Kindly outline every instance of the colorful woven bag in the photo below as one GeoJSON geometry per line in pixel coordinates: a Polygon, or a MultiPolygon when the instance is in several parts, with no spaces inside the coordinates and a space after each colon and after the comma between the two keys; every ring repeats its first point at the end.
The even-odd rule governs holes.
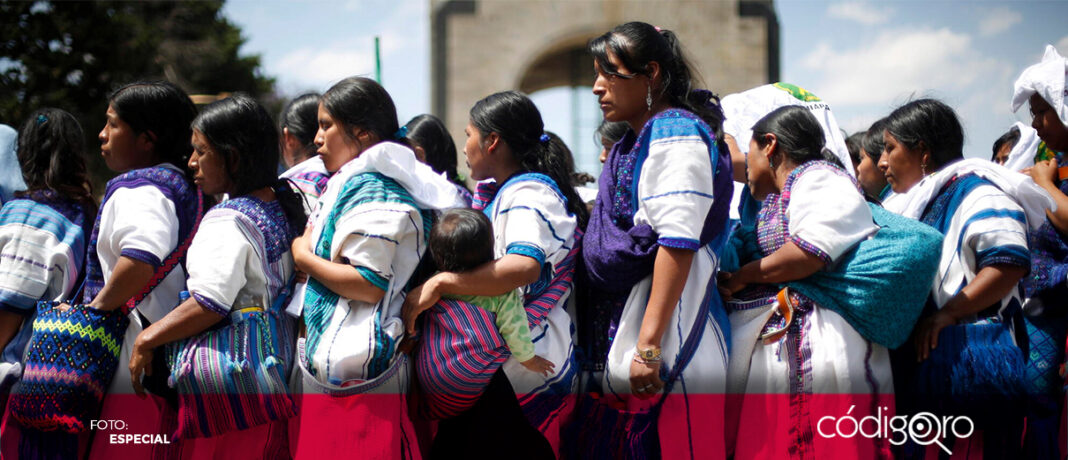
{"type": "MultiPolygon", "coordinates": [[[[88,429],[90,420],[97,416],[105,394],[117,369],[120,352],[129,323],[128,314],[183,260],[203,213],[203,195],[198,191],[197,218],[192,230],[187,237],[163,262],[140,293],[130,299],[121,308],[109,311],[98,310],[85,304],[73,304],[67,312],[58,309],[59,302],[43,301],[38,303],[38,310],[27,349],[23,376],[13,388],[8,403],[13,417],[23,426],[42,431],[60,430],[69,433],[81,433],[88,429]]],[[[73,298],[80,298],[80,288],[73,298]]]]}
{"type": "Polygon", "coordinates": [[[86,432],[89,422],[99,411],[101,402],[116,370],[120,351],[129,320],[122,310],[101,311],[82,304],[73,305],[68,311],[61,311],[56,307],[60,302],[38,302],[38,312],[33,324],[33,331],[26,357],[26,367],[21,379],[14,387],[9,402],[12,415],[21,425],[43,431],[59,430],[70,433],[86,432]]]}
{"type": "Polygon", "coordinates": [[[1025,357],[1021,349],[1015,344],[1012,323],[993,319],[985,319],[976,322],[949,326],[941,330],[938,337],[938,346],[931,350],[929,358],[918,365],[912,391],[921,399],[923,407],[938,415],[968,416],[978,428],[994,426],[1004,422],[1006,416],[1023,413],[1026,403],[1025,357]]]}
{"type": "Polygon", "coordinates": [[[211,437],[291,417],[296,414],[296,407],[289,393],[286,378],[289,372],[288,362],[293,354],[293,328],[282,310],[290,291],[285,288],[275,300],[270,310],[257,307],[235,309],[230,314],[226,325],[168,345],[168,359],[172,374],[168,383],[178,391],[178,425],[173,437],[180,439],[211,437]]]}

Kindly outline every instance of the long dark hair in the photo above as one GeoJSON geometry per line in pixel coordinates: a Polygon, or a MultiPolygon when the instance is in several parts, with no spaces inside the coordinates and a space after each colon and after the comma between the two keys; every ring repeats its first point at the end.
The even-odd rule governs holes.
{"type": "Polygon", "coordinates": [[[187,166],[188,158],[192,151],[190,125],[197,113],[196,108],[187,94],[175,84],[165,81],[141,81],[123,85],[109,96],[109,102],[121,120],[128,124],[136,134],[148,133],[153,140],[154,152],[160,161],[171,163],[186,170],[186,179],[192,180],[187,166]]]}
{"type": "Polygon", "coordinates": [[[842,167],[839,159],[825,147],[825,137],[822,129],[816,119],[806,107],[791,105],[781,107],[772,111],[756,122],[752,128],[753,138],[761,148],[765,147],[769,141],[767,134],[774,134],[778,142],[778,152],[798,165],[815,160],[825,160],[842,167]]]}
{"type": "Polygon", "coordinates": [[[595,182],[595,178],[591,175],[587,173],[577,171],[573,154],[570,149],[561,137],[552,131],[546,131],[545,133],[549,138],[549,143],[554,144],[548,151],[554,154],[558,154],[564,156],[561,160],[565,165],[566,169],[570,172],[571,181],[573,186],[582,186],[588,183],[595,182]]]}
{"type": "Polygon", "coordinates": [[[287,129],[301,144],[300,160],[315,157],[317,148],[314,141],[318,128],[318,105],[321,96],[317,93],[313,92],[301,95],[289,102],[283,110],[280,117],[280,129],[287,129]]]}
{"type": "Polygon", "coordinates": [[[1021,137],[1021,131],[1017,126],[1013,126],[1005,133],[998,138],[993,144],[991,161],[995,161],[998,153],[1004,144],[1008,144],[1012,149],[1017,144],[1021,137]]]}
{"type": "Polygon", "coordinates": [[[458,185],[466,187],[457,170],[457,150],[453,139],[442,121],[438,118],[429,114],[422,114],[414,117],[406,124],[408,140],[415,146],[421,147],[425,152],[425,162],[437,173],[445,173],[448,179],[458,185]]]}
{"type": "Polygon", "coordinates": [[[659,62],[662,81],[660,92],[666,99],[669,105],[687,110],[697,115],[709,125],[718,140],[722,140],[724,115],[717,96],[708,91],[694,89],[694,73],[675,33],[669,30],[657,28],[644,22],[629,22],[617,26],[608,32],[591,40],[587,47],[600,68],[607,73],[625,78],[630,76],[621,74],[609,61],[608,53],[616,55],[627,70],[650,76],[649,62],[659,62]]]}
{"type": "Polygon", "coordinates": [[[937,170],[948,164],[963,158],[963,129],[953,109],[936,99],[919,99],[907,103],[896,109],[886,118],[886,131],[908,148],[915,150],[923,146],[930,150],[932,164],[928,171],[937,170]]]}
{"type": "Polygon", "coordinates": [[[560,147],[552,142],[540,140],[545,134],[543,120],[535,104],[525,95],[516,91],[506,91],[493,94],[477,102],[470,111],[471,124],[484,135],[496,132],[510,148],[521,169],[544,174],[553,180],[566,198],[568,210],[578,218],[580,228],[584,228],[589,216],[588,210],[572,185],[571,169],[566,162],[567,154],[556,150],[560,147]]]}
{"type": "Polygon", "coordinates": [[[243,94],[236,94],[230,97],[208,104],[192,123],[192,129],[200,132],[212,147],[222,158],[227,175],[234,183],[234,196],[244,195],[264,187],[272,187],[290,225],[291,232],[301,232],[307,222],[301,199],[285,181],[276,176],[279,154],[279,135],[269,114],[257,101],[243,94]]]}
{"type": "Polygon", "coordinates": [[[615,144],[624,137],[629,127],[626,122],[612,122],[607,120],[603,120],[595,131],[594,139],[597,147],[604,147],[606,140],[609,145],[615,144]]]}
{"type": "Polygon", "coordinates": [[[399,126],[395,105],[389,94],[379,83],[364,77],[348,77],[335,84],[322,96],[321,103],[348,138],[356,140],[351,128],[359,127],[374,133],[380,141],[392,141],[408,146],[408,141],[395,139],[399,126]]]}
{"type": "Polygon", "coordinates": [[[886,118],[882,118],[873,123],[866,132],[862,140],[861,146],[865,153],[873,162],[877,164],[885,147],[885,143],[883,135],[886,123],[886,118]]]}
{"type": "Polygon", "coordinates": [[[851,160],[855,165],[861,163],[861,158],[860,156],[864,138],[867,133],[864,131],[859,131],[845,138],[845,142],[851,160]]]}
{"type": "Polygon", "coordinates": [[[36,191],[52,191],[72,201],[80,203],[86,211],[90,221],[95,218],[96,204],[92,195],[92,187],[87,174],[85,157],[86,153],[83,130],[74,116],[63,110],[55,108],[44,108],[34,111],[21,127],[18,138],[17,156],[27,188],[26,192],[16,192],[15,196],[23,196],[36,191]]]}

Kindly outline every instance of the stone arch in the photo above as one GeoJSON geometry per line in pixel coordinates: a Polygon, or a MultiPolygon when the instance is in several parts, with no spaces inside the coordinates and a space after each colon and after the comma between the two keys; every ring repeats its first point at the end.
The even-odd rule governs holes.
{"type": "Polygon", "coordinates": [[[460,147],[469,108],[478,99],[497,91],[517,89],[530,93],[540,89],[592,82],[592,62],[584,55],[587,41],[623,22],[638,20],[673,30],[680,38],[705,86],[720,94],[728,94],[779,80],[778,25],[772,0],[723,0],[719,1],[673,0],[652,1],[644,0],[552,0],[526,1],[430,0],[431,28],[432,113],[442,118],[460,147]]]}
{"type": "Polygon", "coordinates": [[[519,91],[529,94],[546,89],[561,86],[591,86],[593,79],[593,61],[585,49],[588,41],[604,31],[583,30],[567,34],[546,46],[537,54],[533,55],[517,74],[515,86],[519,91]]]}

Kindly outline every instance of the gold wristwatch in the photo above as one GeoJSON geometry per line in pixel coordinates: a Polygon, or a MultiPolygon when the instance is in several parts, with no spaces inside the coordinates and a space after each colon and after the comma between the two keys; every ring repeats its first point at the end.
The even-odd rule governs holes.
{"type": "Polygon", "coordinates": [[[653,347],[645,349],[641,349],[636,347],[636,355],[642,360],[648,362],[656,362],[661,360],[661,347],[653,347]]]}

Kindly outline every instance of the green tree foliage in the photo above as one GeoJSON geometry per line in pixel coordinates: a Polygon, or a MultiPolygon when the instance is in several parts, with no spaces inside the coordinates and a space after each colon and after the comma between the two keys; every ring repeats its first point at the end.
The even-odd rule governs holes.
{"type": "MultiPolygon", "coordinates": [[[[17,127],[34,109],[47,106],[68,110],[78,118],[86,132],[91,152],[95,151],[96,134],[104,124],[107,94],[122,84],[137,80],[165,79],[174,82],[191,94],[212,94],[241,91],[256,97],[270,96],[275,81],[261,74],[259,56],[240,56],[239,49],[244,42],[240,29],[221,15],[222,1],[169,2],[89,2],[43,1],[31,2],[3,0],[0,4],[0,91],[0,122],[17,127]]],[[[98,155],[91,155],[94,172],[103,172],[103,164],[98,155]]]]}

